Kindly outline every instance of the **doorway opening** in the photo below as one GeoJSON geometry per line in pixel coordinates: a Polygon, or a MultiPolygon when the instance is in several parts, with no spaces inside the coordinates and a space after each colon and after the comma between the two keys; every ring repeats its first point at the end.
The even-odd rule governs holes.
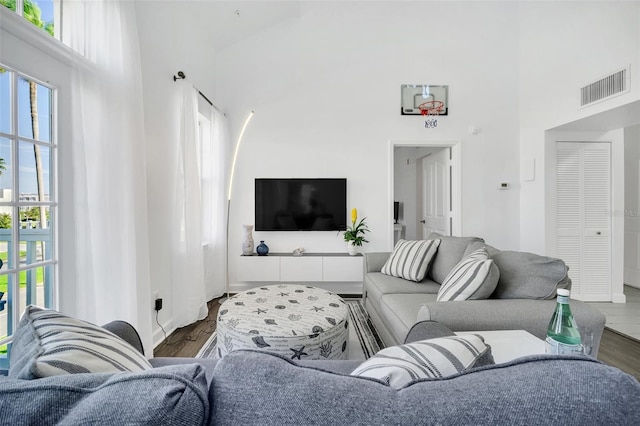
{"type": "Polygon", "coordinates": [[[394,245],[399,239],[412,240],[427,239],[432,231],[445,235],[461,235],[461,207],[460,146],[458,142],[403,142],[391,141],[391,200],[390,205],[393,212],[393,240],[394,245]]]}

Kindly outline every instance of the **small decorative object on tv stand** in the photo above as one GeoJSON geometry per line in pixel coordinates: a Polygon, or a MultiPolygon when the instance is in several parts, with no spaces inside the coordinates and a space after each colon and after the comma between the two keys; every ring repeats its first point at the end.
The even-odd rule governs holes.
{"type": "Polygon", "coordinates": [[[254,246],[254,242],[252,234],[253,225],[242,225],[243,229],[242,251],[242,255],[249,256],[253,254],[254,246]]]}
{"type": "Polygon", "coordinates": [[[269,251],[269,247],[264,243],[264,240],[261,240],[259,245],[257,246],[256,250],[259,256],[265,256],[267,255],[269,251]]]}
{"type": "Polygon", "coordinates": [[[305,251],[306,250],[302,247],[299,247],[293,250],[293,256],[302,256],[305,251]]]}

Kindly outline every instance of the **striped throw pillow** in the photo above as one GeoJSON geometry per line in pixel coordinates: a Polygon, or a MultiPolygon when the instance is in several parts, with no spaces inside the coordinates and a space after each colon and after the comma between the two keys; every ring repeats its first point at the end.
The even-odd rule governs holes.
{"type": "Polygon", "coordinates": [[[380,271],[384,274],[412,281],[419,282],[423,280],[436,253],[440,243],[441,239],[425,240],[418,240],[410,241],[401,239],[396,244],[392,253],[380,271]]]}
{"type": "Polygon", "coordinates": [[[474,298],[474,295],[482,290],[482,293],[489,294],[495,289],[496,282],[486,280],[494,260],[488,258],[487,248],[481,247],[470,254],[458,263],[449,273],[442,283],[437,296],[437,301],[462,301],[474,298]],[[482,285],[493,285],[493,290],[486,292],[482,285]]]}
{"type": "Polygon", "coordinates": [[[486,345],[481,335],[469,334],[470,335],[451,336],[425,340],[387,348],[380,351],[373,357],[364,362],[350,374],[350,375],[379,379],[392,388],[399,389],[418,379],[429,378],[441,378],[453,375],[470,368],[494,364],[490,346],[486,345]]]}
{"type": "Polygon", "coordinates": [[[62,314],[56,311],[30,305],[27,306],[14,335],[11,353],[9,376],[27,380],[52,376],[79,373],[103,373],[128,371],[133,373],[153,368],[144,356],[129,344],[114,334],[100,327],[62,314]]]}

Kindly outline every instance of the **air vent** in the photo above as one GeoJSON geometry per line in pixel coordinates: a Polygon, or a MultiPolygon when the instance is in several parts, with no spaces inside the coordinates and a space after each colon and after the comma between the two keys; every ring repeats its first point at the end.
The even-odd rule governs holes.
{"type": "Polygon", "coordinates": [[[629,89],[629,69],[625,68],[612,74],[598,80],[588,85],[581,88],[581,107],[588,105],[625,92],[629,89]]]}

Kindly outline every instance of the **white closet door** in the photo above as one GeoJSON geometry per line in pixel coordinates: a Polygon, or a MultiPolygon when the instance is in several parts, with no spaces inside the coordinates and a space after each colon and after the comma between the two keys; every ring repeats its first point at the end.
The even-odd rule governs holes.
{"type": "Polygon", "coordinates": [[[558,142],[556,148],[556,192],[557,254],[569,267],[569,275],[572,280],[572,298],[588,301],[611,301],[611,196],[610,143],[558,142]]]}

